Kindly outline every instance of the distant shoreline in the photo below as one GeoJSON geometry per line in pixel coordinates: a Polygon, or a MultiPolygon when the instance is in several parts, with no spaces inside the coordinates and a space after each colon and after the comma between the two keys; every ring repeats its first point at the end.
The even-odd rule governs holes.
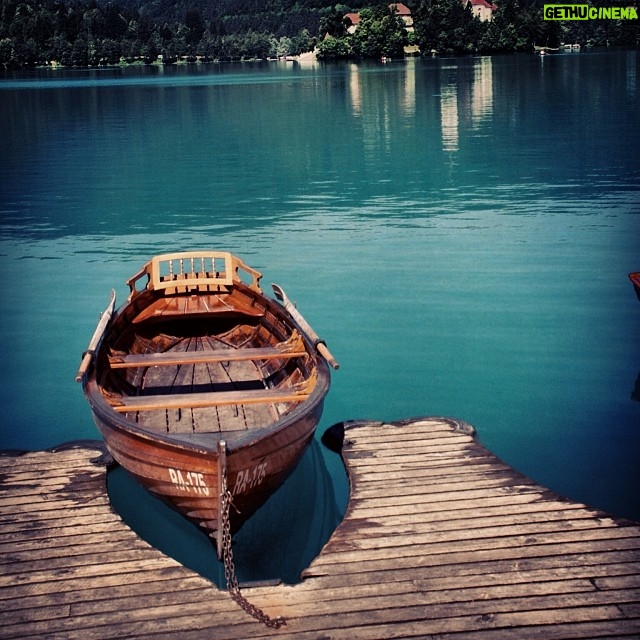
{"type": "MultiPolygon", "coordinates": [[[[31,69],[111,69],[131,67],[153,67],[157,68],[175,66],[240,63],[273,62],[312,63],[321,61],[317,56],[317,49],[294,56],[292,55],[264,58],[243,58],[229,59],[209,58],[202,56],[183,56],[166,60],[160,56],[156,59],[149,61],[137,57],[131,61],[122,57],[118,63],[102,63],[90,65],[66,65],[55,60],[18,68],[5,68],[4,72],[31,69]]],[[[506,55],[538,55],[542,52],[557,55],[561,55],[567,53],[574,54],[578,51],[611,50],[637,50],[633,48],[614,46],[607,47],[588,45],[581,47],[573,45],[568,46],[563,45],[557,48],[534,46],[531,51],[511,52],[506,55]]],[[[493,56],[497,53],[464,53],[460,54],[442,54],[446,57],[458,57],[493,56]]],[[[393,58],[397,60],[422,57],[434,58],[439,56],[439,52],[431,51],[428,55],[408,54],[401,58],[393,58]]],[[[386,62],[391,59],[382,59],[386,62]]],[[[496,55],[504,55],[502,52],[496,55]]]]}
{"type": "Polygon", "coordinates": [[[118,63],[108,63],[93,65],[82,66],[72,65],[66,65],[54,60],[34,65],[30,68],[66,69],[79,68],[112,68],[136,66],[145,67],[178,66],[193,64],[218,64],[223,63],[282,62],[313,62],[317,61],[317,55],[315,50],[292,56],[284,56],[276,58],[249,58],[230,60],[207,58],[203,56],[184,56],[173,59],[165,60],[160,56],[155,60],[149,61],[139,58],[129,61],[122,57],[118,63]]]}

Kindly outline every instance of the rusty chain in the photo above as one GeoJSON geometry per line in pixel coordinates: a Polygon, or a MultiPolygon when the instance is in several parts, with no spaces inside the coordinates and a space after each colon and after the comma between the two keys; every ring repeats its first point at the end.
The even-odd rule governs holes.
{"type": "Polygon", "coordinates": [[[286,620],[280,616],[272,618],[259,608],[249,602],[241,593],[238,581],[236,576],[233,556],[229,514],[232,503],[232,495],[227,486],[225,474],[223,475],[220,499],[220,509],[222,532],[222,546],[225,577],[227,588],[233,600],[245,611],[254,618],[271,628],[277,629],[286,624],[286,620]]]}

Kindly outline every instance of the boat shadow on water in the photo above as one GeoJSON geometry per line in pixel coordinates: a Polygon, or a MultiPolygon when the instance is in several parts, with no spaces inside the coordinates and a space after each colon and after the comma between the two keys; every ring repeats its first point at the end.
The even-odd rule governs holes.
{"type": "MultiPolygon", "coordinates": [[[[237,577],[240,583],[281,582],[292,584],[300,582],[302,572],[318,554],[342,519],[335,497],[332,478],[325,463],[321,444],[314,438],[291,476],[242,527],[233,537],[233,550],[237,577]]],[[[113,507],[129,527],[150,544],[182,564],[211,580],[220,588],[225,588],[224,565],[217,557],[212,540],[201,530],[145,490],[117,465],[108,474],[108,492],[113,507]]]]}

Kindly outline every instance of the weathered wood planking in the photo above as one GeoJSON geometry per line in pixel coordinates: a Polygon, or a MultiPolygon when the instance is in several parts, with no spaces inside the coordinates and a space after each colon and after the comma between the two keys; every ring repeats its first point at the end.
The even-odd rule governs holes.
{"type": "Polygon", "coordinates": [[[250,619],[225,593],[140,540],[110,509],[105,490],[105,470],[89,461],[99,454],[89,449],[32,453],[17,457],[0,457],[0,638],[36,637],[69,638],[175,637],[180,638],[417,638],[502,640],[593,638],[640,638],[640,526],[562,498],[513,471],[478,444],[466,424],[442,418],[427,418],[388,424],[365,422],[346,424],[343,453],[351,484],[351,500],[344,520],[299,584],[245,588],[245,596],[272,616],[281,615],[288,619],[285,627],[273,631],[250,619]]]}

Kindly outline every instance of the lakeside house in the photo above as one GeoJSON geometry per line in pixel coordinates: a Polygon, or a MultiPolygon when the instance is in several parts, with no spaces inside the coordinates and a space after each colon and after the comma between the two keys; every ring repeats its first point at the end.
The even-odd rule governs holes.
{"type": "Polygon", "coordinates": [[[354,12],[345,14],[344,19],[348,19],[350,21],[350,25],[347,28],[348,33],[353,34],[356,30],[359,23],[360,17],[359,13],[352,13],[354,12]]]}
{"type": "MultiPolygon", "coordinates": [[[[497,6],[487,0],[466,0],[471,9],[474,16],[478,17],[482,21],[491,21],[497,6]]],[[[395,14],[402,19],[408,32],[414,32],[412,13],[410,9],[404,3],[392,3],[388,5],[390,10],[395,11],[395,14]]],[[[344,15],[344,18],[350,23],[347,29],[348,33],[353,34],[357,29],[360,19],[360,14],[357,12],[351,12],[344,15]]],[[[465,0],[461,0],[464,4],[465,0]]]]}
{"type": "Polygon", "coordinates": [[[395,10],[396,15],[402,19],[405,24],[405,28],[410,32],[413,31],[413,20],[410,9],[402,3],[393,3],[389,5],[390,10],[395,10]]]}
{"type": "MultiPolygon", "coordinates": [[[[396,15],[402,19],[408,32],[413,32],[413,20],[410,9],[402,3],[392,3],[388,5],[390,10],[395,11],[396,15]]],[[[348,33],[353,34],[357,29],[360,19],[360,14],[358,13],[353,12],[345,14],[344,18],[349,20],[350,24],[347,29],[348,33]]]]}
{"type": "Polygon", "coordinates": [[[493,13],[497,8],[497,6],[486,0],[467,0],[471,7],[474,16],[478,17],[482,21],[491,21],[493,17],[493,13]]]}

